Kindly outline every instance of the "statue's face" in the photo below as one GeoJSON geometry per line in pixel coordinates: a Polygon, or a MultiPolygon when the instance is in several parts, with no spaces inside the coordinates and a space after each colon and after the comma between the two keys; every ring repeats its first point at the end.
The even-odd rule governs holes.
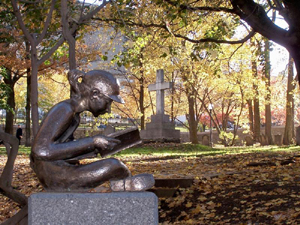
{"type": "Polygon", "coordinates": [[[113,100],[107,97],[101,93],[101,85],[97,85],[97,84],[91,89],[89,99],[89,110],[95,117],[99,117],[98,116],[106,113],[110,113],[111,107],[111,105],[113,100]]]}

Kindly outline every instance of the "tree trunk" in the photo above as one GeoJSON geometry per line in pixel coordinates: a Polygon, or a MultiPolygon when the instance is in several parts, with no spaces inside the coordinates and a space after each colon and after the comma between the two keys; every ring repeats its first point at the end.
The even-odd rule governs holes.
{"type": "Polygon", "coordinates": [[[195,117],[195,110],[194,108],[195,104],[195,100],[194,96],[189,93],[188,94],[187,99],[188,97],[189,113],[188,121],[189,123],[189,130],[190,140],[192,143],[193,144],[198,144],[197,129],[197,123],[195,117]]]}
{"type": "Polygon", "coordinates": [[[248,115],[249,121],[250,131],[253,135],[254,131],[254,128],[253,123],[254,125],[253,119],[254,121],[253,116],[253,107],[252,100],[250,99],[248,100],[247,101],[249,113],[249,117],[248,115]]]}
{"type": "MultiPolygon", "coordinates": [[[[26,103],[25,110],[26,110],[25,129],[25,146],[27,147],[31,146],[31,107],[30,97],[31,95],[31,72],[30,68],[27,68],[26,72],[27,76],[26,78],[27,84],[26,103]]],[[[26,47],[26,57],[29,61],[30,57],[30,43],[27,41],[25,41],[26,47]]]]}
{"type": "Polygon", "coordinates": [[[171,120],[173,123],[175,119],[174,110],[174,98],[175,92],[174,83],[175,77],[174,79],[175,75],[175,71],[173,71],[172,74],[172,82],[173,84],[171,90],[171,120]]]}
{"type": "MultiPolygon", "coordinates": [[[[254,135],[253,139],[257,141],[259,140],[260,132],[260,125],[261,127],[260,121],[260,117],[259,100],[259,95],[257,83],[256,85],[254,82],[253,86],[253,90],[255,95],[254,96],[253,103],[254,101],[254,130],[253,135],[254,135]]],[[[256,61],[252,61],[252,70],[253,76],[257,81],[257,65],[256,61]]]]}
{"type": "Polygon", "coordinates": [[[31,87],[31,82],[30,69],[27,69],[27,88],[26,103],[26,107],[25,105],[26,111],[26,115],[25,134],[25,146],[29,147],[30,145],[31,147],[31,117],[30,113],[31,107],[30,101],[31,87]]]}
{"type": "Polygon", "coordinates": [[[12,72],[8,69],[6,69],[7,75],[6,79],[5,77],[4,80],[5,84],[9,86],[10,90],[8,94],[7,101],[7,105],[14,111],[6,110],[5,133],[12,134],[13,136],[13,126],[14,120],[15,102],[15,98],[14,85],[15,83],[12,78],[12,72]]]}
{"type": "Polygon", "coordinates": [[[288,74],[287,88],[286,107],[286,121],[284,134],[283,143],[284,145],[288,145],[293,143],[294,133],[294,125],[293,127],[294,121],[293,105],[294,100],[293,96],[293,92],[295,88],[295,86],[293,82],[294,80],[293,65],[293,61],[291,57],[292,56],[289,57],[288,74]]]}
{"type": "Polygon", "coordinates": [[[31,107],[32,125],[33,137],[35,138],[39,128],[39,121],[38,102],[38,78],[37,80],[38,74],[38,69],[39,65],[38,64],[37,57],[36,46],[33,46],[31,43],[31,69],[32,67],[31,76],[31,107]]]}
{"type": "Polygon", "coordinates": [[[269,145],[273,143],[271,127],[272,122],[271,119],[271,98],[270,79],[270,70],[271,66],[270,61],[270,43],[268,39],[265,39],[265,72],[266,84],[267,94],[265,98],[265,134],[269,145]]]}
{"type": "Polygon", "coordinates": [[[72,34],[69,26],[69,24],[68,5],[66,0],[62,0],[61,3],[61,16],[62,20],[61,20],[63,35],[67,42],[69,46],[69,70],[76,69],[76,45],[75,34],[76,33],[72,34]]]}
{"type": "MultiPolygon", "coordinates": [[[[6,133],[13,134],[13,129],[14,117],[14,113],[12,111],[8,110],[6,112],[5,130],[6,133]]],[[[14,97],[15,97],[14,91],[10,91],[7,100],[7,104],[14,112],[15,108],[15,101],[14,97]]],[[[9,87],[13,89],[13,86],[11,86],[9,87]]]]}
{"type": "Polygon", "coordinates": [[[141,119],[141,130],[144,130],[145,128],[145,115],[144,98],[144,79],[142,74],[142,78],[139,80],[140,84],[140,89],[139,102],[141,114],[142,114],[141,119]]]}

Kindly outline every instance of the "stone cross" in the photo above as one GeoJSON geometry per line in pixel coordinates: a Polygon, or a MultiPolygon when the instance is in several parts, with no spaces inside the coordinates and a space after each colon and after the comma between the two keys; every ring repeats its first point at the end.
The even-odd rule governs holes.
{"type": "Polygon", "coordinates": [[[164,90],[172,88],[172,82],[164,82],[164,72],[161,68],[160,70],[157,70],[156,81],[156,83],[155,84],[151,84],[148,86],[148,90],[151,91],[156,91],[156,115],[164,114],[164,90]]]}

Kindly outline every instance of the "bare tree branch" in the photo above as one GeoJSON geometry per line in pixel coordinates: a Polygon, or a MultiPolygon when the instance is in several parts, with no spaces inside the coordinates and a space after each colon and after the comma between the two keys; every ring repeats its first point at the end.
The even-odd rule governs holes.
{"type": "Polygon", "coordinates": [[[57,43],[56,44],[56,45],[51,48],[42,58],[38,60],[38,64],[40,65],[41,64],[51,56],[64,42],[65,41],[64,37],[61,37],[57,43]]]}
{"type": "Polygon", "coordinates": [[[245,42],[255,35],[255,30],[253,30],[249,33],[243,38],[239,40],[235,41],[225,40],[220,40],[212,38],[207,38],[197,39],[199,40],[192,39],[186,36],[184,36],[180,34],[172,34],[176,37],[178,37],[193,43],[197,43],[212,42],[216,43],[231,44],[240,44],[245,42]]]}
{"type": "Polygon", "coordinates": [[[52,0],[51,5],[49,12],[47,16],[47,18],[44,24],[43,30],[39,37],[37,41],[37,44],[41,42],[44,38],[46,34],[51,21],[52,15],[53,13],[56,0],[52,0]]]}
{"type": "MultiPolygon", "coordinates": [[[[183,4],[179,5],[179,7],[182,10],[187,9],[185,10],[194,11],[207,11],[220,12],[235,13],[234,9],[232,9],[224,7],[206,7],[208,6],[194,7],[189,5],[183,4]]],[[[178,3],[170,0],[164,0],[164,2],[168,2],[167,3],[176,7],[178,7],[178,3]]]]}
{"type": "Polygon", "coordinates": [[[17,5],[17,1],[15,0],[11,0],[11,1],[13,8],[15,17],[16,16],[21,29],[23,32],[25,36],[30,43],[34,43],[34,39],[29,32],[29,31],[26,27],[22,19],[22,17],[19,9],[17,5]]]}

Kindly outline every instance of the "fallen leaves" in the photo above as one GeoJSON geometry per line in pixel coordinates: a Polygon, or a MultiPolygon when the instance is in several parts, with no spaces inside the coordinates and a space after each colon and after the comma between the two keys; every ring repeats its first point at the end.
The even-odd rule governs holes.
{"type": "MultiPolygon", "coordinates": [[[[300,161],[298,157],[293,163],[282,165],[286,160],[292,158],[295,153],[285,152],[267,153],[262,153],[193,157],[160,157],[148,155],[142,155],[138,157],[120,157],[134,174],[145,173],[151,173],[157,178],[194,178],[194,184],[188,188],[178,188],[175,196],[160,200],[159,207],[160,224],[253,224],[257,223],[262,224],[300,224],[300,161]],[[251,167],[247,166],[250,162],[274,162],[251,167]]],[[[41,187],[29,165],[29,156],[19,155],[15,163],[13,182],[13,186],[28,196],[32,193],[43,191],[41,187]]],[[[0,223],[16,213],[20,208],[0,194],[0,223]]],[[[0,173],[6,161],[6,156],[0,156],[0,173]]],[[[97,159],[90,159],[82,162],[87,163],[97,159]]],[[[98,188],[93,191],[102,190],[98,188]]]]}

